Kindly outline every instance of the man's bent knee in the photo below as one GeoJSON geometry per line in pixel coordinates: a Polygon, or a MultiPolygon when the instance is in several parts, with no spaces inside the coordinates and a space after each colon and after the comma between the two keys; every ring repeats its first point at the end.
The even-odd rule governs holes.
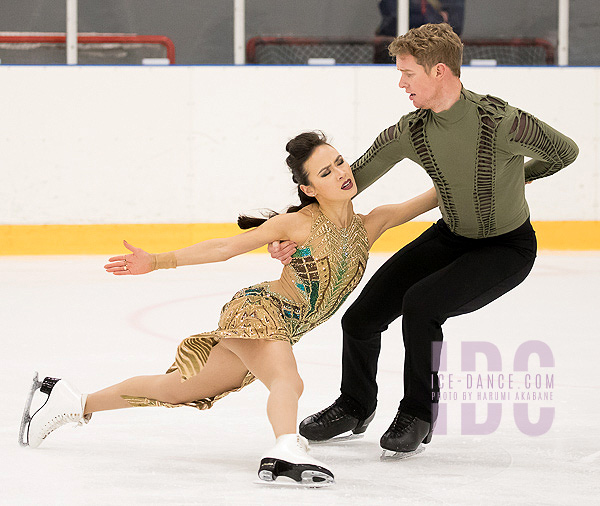
{"type": "Polygon", "coordinates": [[[437,319],[441,315],[436,314],[440,311],[431,302],[421,289],[419,290],[414,288],[409,289],[405,295],[403,302],[402,310],[403,318],[414,318],[437,319]]]}
{"type": "Polygon", "coordinates": [[[385,331],[388,327],[387,323],[382,324],[373,320],[372,316],[367,312],[348,310],[343,316],[341,321],[343,333],[353,338],[364,339],[368,339],[372,333],[379,333],[385,331]]]}

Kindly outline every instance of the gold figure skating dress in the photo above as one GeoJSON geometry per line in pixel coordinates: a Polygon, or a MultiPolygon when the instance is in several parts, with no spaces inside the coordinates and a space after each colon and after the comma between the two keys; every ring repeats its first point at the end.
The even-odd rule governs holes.
{"type": "MultiPolygon", "coordinates": [[[[207,361],[212,348],[222,339],[230,338],[282,340],[295,344],[304,334],[330,318],[359,283],[364,273],[368,255],[368,237],[361,219],[356,213],[348,227],[340,229],[323,214],[316,203],[306,208],[311,212],[313,220],[309,236],[293,255],[290,263],[284,267],[280,280],[260,283],[241,290],[222,308],[218,328],[214,331],[191,336],[183,340],[177,350],[175,362],[166,373],[179,370],[184,380],[197,374],[207,361]]],[[[234,391],[238,391],[256,379],[249,371],[239,388],[229,390],[218,395],[183,404],[171,404],[153,399],[123,396],[133,406],[160,406],[173,407],[186,405],[200,409],[209,409],[217,400],[234,391]]]]}

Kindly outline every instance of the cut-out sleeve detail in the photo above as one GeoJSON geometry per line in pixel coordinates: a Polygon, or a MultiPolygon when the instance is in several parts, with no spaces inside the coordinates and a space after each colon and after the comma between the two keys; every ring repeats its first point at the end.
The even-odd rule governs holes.
{"type": "Polygon", "coordinates": [[[401,137],[400,123],[393,125],[382,131],[377,137],[369,149],[357,160],[351,166],[356,181],[357,187],[359,193],[369,186],[386,173],[398,162],[407,157],[408,154],[403,143],[399,142],[401,137]]]}
{"type": "Polygon", "coordinates": [[[533,116],[521,110],[517,110],[508,134],[509,145],[514,153],[533,158],[525,166],[525,181],[527,182],[552,175],[573,162],[577,157],[579,150],[574,141],[533,116]]]}

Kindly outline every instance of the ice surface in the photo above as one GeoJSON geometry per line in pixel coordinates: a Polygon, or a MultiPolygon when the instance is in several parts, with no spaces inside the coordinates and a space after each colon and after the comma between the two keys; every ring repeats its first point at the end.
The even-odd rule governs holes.
{"type": "MultiPolygon", "coordinates": [[[[516,427],[511,402],[503,403],[500,427],[486,435],[461,434],[460,401],[448,402],[448,434],[435,436],[425,452],[407,460],[380,460],[379,438],[393,418],[401,395],[403,350],[399,323],[393,324],[384,336],[378,376],[380,388],[378,412],[363,439],[311,446],[311,453],[334,470],[337,484],[325,489],[302,489],[255,484],[260,455],[275,442],[265,413],[266,389],[257,382],[217,403],[212,410],[140,408],[95,414],[89,426],[59,429],[37,450],[17,446],[19,422],[34,370],[44,375],[67,378],[82,391],[94,391],[133,375],[162,373],[172,362],[177,343],[187,335],[216,328],[220,307],[241,287],[279,276],[279,265],[263,255],[248,255],[221,264],[183,268],[137,277],[114,277],[103,272],[104,257],[0,257],[2,409],[0,413],[0,505],[143,504],[271,505],[488,504],[600,504],[599,370],[600,253],[555,254],[541,253],[530,277],[519,287],[480,311],[449,320],[443,328],[450,351],[449,363],[462,341],[492,341],[502,354],[504,372],[511,372],[515,349],[526,340],[540,340],[550,346],[556,364],[548,370],[554,374],[553,400],[529,405],[535,422],[540,404],[556,410],[551,429],[541,436],[527,436],[516,427]]],[[[339,394],[342,310],[328,322],[306,336],[294,349],[305,386],[298,413],[301,418],[330,404],[339,394]]],[[[372,255],[366,278],[386,259],[384,255],[372,255]]],[[[487,403],[478,402],[478,413],[485,415],[487,403]]]]}

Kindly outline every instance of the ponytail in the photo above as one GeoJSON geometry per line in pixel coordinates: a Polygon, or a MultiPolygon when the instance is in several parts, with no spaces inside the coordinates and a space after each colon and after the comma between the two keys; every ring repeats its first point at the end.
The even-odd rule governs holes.
{"type": "Polygon", "coordinates": [[[259,218],[246,215],[239,215],[237,221],[238,227],[241,229],[248,229],[258,227],[269,219],[279,214],[280,213],[270,210],[268,210],[262,214],[267,218],[259,218]]]}
{"type": "MultiPolygon", "coordinates": [[[[272,210],[266,210],[263,214],[264,218],[260,218],[244,215],[239,215],[237,222],[240,229],[248,229],[260,226],[269,219],[280,214],[272,210]]],[[[298,185],[298,195],[300,199],[300,205],[295,205],[288,207],[284,214],[296,212],[313,203],[317,203],[317,198],[306,195],[298,185]]]]}

